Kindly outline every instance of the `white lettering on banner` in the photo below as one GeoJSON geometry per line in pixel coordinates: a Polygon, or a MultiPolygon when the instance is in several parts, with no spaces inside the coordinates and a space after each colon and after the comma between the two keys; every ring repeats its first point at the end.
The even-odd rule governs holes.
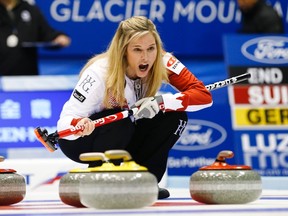
{"type": "Polygon", "coordinates": [[[262,176],[266,176],[264,175],[273,176],[277,176],[286,175],[284,174],[286,170],[283,170],[283,171],[279,169],[269,169],[261,170],[255,169],[253,170],[257,172],[262,176]]]}
{"type": "Polygon", "coordinates": [[[264,169],[266,170],[252,169],[257,172],[262,176],[287,176],[288,174],[288,169],[264,169]]]}
{"type": "Polygon", "coordinates": [[[258,133],[255,137],[256,146],[251,146],[251,138],[249,134],[242,134],[241,139],[244,158],[245,164],[252,166],[255,161],[258,163],[260,168],[263,169],[270,167],[275,168],[279,168],[281,167],[288,168],[288,133],[278,133],[276,134],[272,133],[267,135],[267,140],[265,140],[264,134],[258,133]]]}
{"type": "Polygon", "coordinates": [[[46,99],[34,99],[33,101],[32,99],[30,103],[31,107],[31,117],[35,119],[40,119],[42,118],[47,119],[51,118],[52,114],[52,110],[51,101],[46,99]]]}
{"type": "Polygon", "coordinates": [[[188,123],[186,127],[181,136],[177,142],[173,147],[173,149],[177,150],[186,151],[194,151],[207,149],[215,147],[219,145],[224,142],[227,137],[227,133],[226,131],[222,126],[210,121],[200,120],[193,119],[192,121],[188,120],[188,123]]]}
{"type": "Polygon", "coordinates": [[[59,0],[55,1],[51,4],[50,11],[51,15],[56,21],[61,22],[73,21],[74,22],[90,22],[94,20],[103,21],[107,20],[111,22],[119,22],[129,17],[139,15],[145,16],[149,18],[154,21],[164,22],[164,15],[166,11],[166,7],[165,3],[161,0],[154,1],[142,0],[138,0],[134,1],[130,0],[126,1],[121,0],[107,1],[103,5],[100,0],[95,0],[86,14],[81,14],[81,0],[59,0]],[[115,8],[120,10],[117,15],[115,12],[115,8]]]}
{"type": "MultiPolygon", "coordinates": [[[[30,103],[31,109],[31,117],[34,119],[49,119],[52,115],[51,101],[46,99],[31,99],[30,103]]],[[[10,99],[6,99],[3,103],[0,103],[0,119],[4,119],[6,120],[11,119],[15,120],[16,119],[21,119],[21,114],[22,112],[21,107],[21,103],[19,102],[14,101],[10,99]]],[[[25,114],[28,115],[28,113],[25,114]]]]}
{"type": "Polygon", "coordinates": [[[249,97],[249,103],[252,105],[261,105],[265,103],[269,105],[277,105],[284,104],[282,105],[288,104],[288,86],[278,86],[274,85],[276,86],[262,86],[264,87],[258,86],[253,86],[249,87],[248,93],[249,97]]]}
{"type": "MultiPolygon", "coordinates": [[[[235,2],[234,1],[230,1],[228,7],[228,12],[226,16],[225,15],[225,2],[220,0],[217,6],[214,1],[201,1],[197,3],[195,1],[191,1],[185,6],[184,7],[181,1],[175,1],[174,9],[173,14],[173,20],[175,23],[179,22],[181,16],[182,17],[187,17],[187,21],[190,22],[194,22],[195,20],[196,19],[203,23],[210,23],[214,21],[218,18],[218,20],[222,23],[228,23],[232,22],[234,18],[234,14],[237,8],[237,6],[235,2]],[[218,10],[217,8],[218,5],[218,10]]],[[[240,22],[240,17],[236,21],[236,22],[240,22]]]]}
{"type": "Polygon", "coordinates": [[[243,155],[244,159],[244,163],[253,167],[255,167],[256,164],[258,164],[260,169],[266,169],[269,167],[274,168],[272,169],[281,168],[288,168],[288,154],[287,152],[279,153],[274,152],[272,153],[260,153],[256,154],[250,153],[246,153],[243,155]]]}
{"type": "Polygon", "coordinates": [[[255,57],[261,59],[265,58],[272,59],[283,58],[288,59],[288,49],[286,48],[285,47],[285,41],[280,40],[278,41],[268,39],[264,40],[266,39],[258,41],[258,45],[254,52],[255,57]]]}
{"type": "Polygon", "coordinates": [[[206,158],[204,157],[192,158],[186,156],[179,158],[169,157],[167,162],[168,168],[186,168],[184,167],[192,168],[205,166],[213,163],[216,160],[213,158],[206,158]]]}
{"type": "Polygon", "coordinates": [[[256,62],[259,62],[269,64],[286,64],[288,60],[288,38],[286,37],[274,36],[267,36],[265,37],[258,37],[247,41],[242,45],[241,50],[242,53],[246,58],[256,62]]]}
{"type": "Polygon", "coordinates": [[[281,3],[277,1],[276,1],[274,5],[274,8],[281,17],[283,17],[284,16],[283,11],[281,5],[281,3]]]}
{"type": "Polygon", "coordinates": [[[264,134],[256,134],[256,146],[251,146],[250,138],[249,134],[244,134],[241,136],[243,151],[246,152],[259,152],[257,151],[266,152],[275,152],[273,151],[282,152],[288,152],[288,133],[276,133],[278,134],[270,133],[272,134],[268,134],[268,143],[265,143],[265,139],[264,134]]]}
{"type": "MultiPolygon", "coordinates": [[[[153,21],[164,22],[164,18],[166,11],[166,4],[171,4],[171,2],[166,2],[163,0],[155,0],[151,1],[147,0],[120,0],[106,1],[96,0],[92,1],[91,5],[85,1],[77,0],[54,0],[50,7],[50,13],[53,19],[59,22],[67,22],[71,21],[76,22],[90,22],[96,20],[102,22],[106,20],[112,22],[119,22],[134,15],[142,15],[148,17],[153,21]]],[[[190,23],[197,21],[205,24],[215,22],[216,20],[225,24],[235,22],[240,24],[241,18],[241,14],[235,1],[231,0],[228,3],[222,0],[218,1],[206,0],[208,1],[190,1],[186,4],[179,0],[177,0],[173,5],[171,17],[166,17],[175,23],[179,22],[181,18],[183,18],[190,23]]],[[[285,7],[276,1],[274,7],[279,14],[283,17],[285,17],[282,7],[285,7]]],[[[288,22],[288,12],[286,18],[288,22]]]]}
{"type": "Polygon", "coordinates": [[[283,75],[282,71],[278,68],[264,68],[266,69],[260,68],[248,68],[247,72],[251,74],[251,76],[249,79],[249,83],[252,84],[280,84],[283,80],[283,75]]]}
{"type": "MultiPolygon", "coordinates": [[[[34,127],[0,127],[0,143],[8,143],[27,142],[34,142],[36,141],[36,137],[34,131],[34,127]]],[[[49,131],[56,131],[56,127],[43,127],[45,128],[49,131]]]]}
{"type": "Polygon", "coordinates": [[[10,99],[6,99],[3,103],[0,103],[0,119],[20,119],[21,117],[21,106],[19,102],[16,102],[10,99]]]}

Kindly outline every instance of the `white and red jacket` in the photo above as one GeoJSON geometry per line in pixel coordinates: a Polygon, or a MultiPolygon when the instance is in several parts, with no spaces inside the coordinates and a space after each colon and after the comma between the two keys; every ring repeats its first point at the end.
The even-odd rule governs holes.
{"type": "MultiPolygon", "coordinates": [[[[107,71],[108,63],[107,58],[103,58],[96,61],[84,71],[73,91],[69,100],[65,103],[57,124],[57,130],[59,131],[67,129],[72,126],[75,126],[80,118],[87,117],[104,109],[103,102],[105,86],[105,75],[107,71]]],[[[188,111],[190,112],[197,111],[212,105],[212,98],[210,92],[205,87],[202,82],[197,79],[179,60],[169,53],[165,53],[163,56],[163,60],[169,75],[169,83],[177,89],[180,93],[172,94],[164,94],[162,95],[165,108],[165,111],[188,111]]],[[[136,102],[136,95],[134,87],[134,81],[129,79],[128,77],[125,77],[126,81],[125,90],[125,97],[129,108],[136,102]]],[[[72,140],[79,137],[72,135],[64,138],[72,140]]]]}

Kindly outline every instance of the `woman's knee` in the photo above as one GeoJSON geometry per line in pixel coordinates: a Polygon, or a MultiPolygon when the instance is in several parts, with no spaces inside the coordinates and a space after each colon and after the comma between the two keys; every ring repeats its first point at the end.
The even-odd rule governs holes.
{"type": "Polygon", "coordinates": [[[79,158],[80,154],[85,153],[90,151],[91,147],[86,144],[80,143],[74,140],[72,142],[71,140],[59,139],[58,143],[61,150],[65,156],[74,161],[77,162],[81,163],[81,161],[79,158]]]}

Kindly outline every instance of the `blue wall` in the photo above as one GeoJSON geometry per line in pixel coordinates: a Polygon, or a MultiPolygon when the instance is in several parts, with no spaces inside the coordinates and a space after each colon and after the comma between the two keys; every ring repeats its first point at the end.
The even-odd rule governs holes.
{"type": "MultiPolygon", "coordinates": [[[[56,28],[62,30],[71,36],[73,40],[72,45],[68,48],[56,53],[60,55],[77,56],[81,55],[90,56],[94,54],[105,50],[113,35],[120,21],[132,15],[143,15],[148,17],[154,21],[157,26],[165,45],[166,50],[174,52],[177,56],[181,55],[191,57],[222,57],[223,53],[222,44],[222,34],[235,33],[240,25],[241,15],[238,10],[236,0],[218,0],[214,1],[208,0],[204,1],[198,0],[176,0],[172,1],[152,0],[114,0],[110,1],[98,0],[35,0],[51,24],[56,28]]],[[[288,29],[288,14],[287,12],[288,4],[287,0],[270,0],[272,4],[283,17],[285,24],[286,32],[288,29]]],[[[44,55],[55,55],[55,52],[40,52],[44,55]]]]}

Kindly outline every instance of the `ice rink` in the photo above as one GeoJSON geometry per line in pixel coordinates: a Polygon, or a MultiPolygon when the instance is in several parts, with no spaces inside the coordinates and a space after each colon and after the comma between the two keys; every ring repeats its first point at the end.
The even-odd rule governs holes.
{"type": "Polygon", "coordinates": [[[252,203],[237,205],[209,205],[197,203],[190,198],[189,191],[185,189],[176,189],[170,188],[171,197],[165,200],[159,200],[152,206],[139,209],[109,210],[102,210],[90,208],[78,208],[66,205],[67,204],[62,203],[58,196],[58,192],[54,191],[49,193],[28,193],[26,197],[22,202],[9,206],[4,206],[0,207],[0,214],[3,215],[71,215],[135,215],[139,216],[146,215],[211,215],[215,216],[220,215],[257,215],[261,216],[270,215],[288,215],[288,190],[264,190],[260,199],[252,203]]]}
{"type": "MultiPolygon", "coordinates": [[[[175,178],[167,180],[172,187],[168,187],[171,195],[170,198],[163,200],[158,200],[151,206],[139,209],[122,209],[104,210],[89,208],[77,208],[65,204],[60,200],[57,187],[59,180],[53,181],[54,189],[37,191],[28,189],[24,200],[16,204],[9,206],[0,206],[0,215],[13,215],[17,216],[30,215],[84,215],[135,215],[139,216],[150,215],[211,215],[215,216],[222,215],[257,215],[261,216],[270,215],[288,215],[288,190],[284,189],[263,189],[260,199],[247,204],[227,205],[210,205],[198,203],[190,198],[189,188],[186,184],[189,182],[189,178],[182,179],[180,178],[175,178]]],[[[282,181],[274,178],[273,181],[269,181],[270,186],[276,188],[277,185],[282,185],[282,187],[287,187],[287,178],[282,181]]],[[[267,187],[266,183],[266,179],[262,187],[267,187]]]]}

